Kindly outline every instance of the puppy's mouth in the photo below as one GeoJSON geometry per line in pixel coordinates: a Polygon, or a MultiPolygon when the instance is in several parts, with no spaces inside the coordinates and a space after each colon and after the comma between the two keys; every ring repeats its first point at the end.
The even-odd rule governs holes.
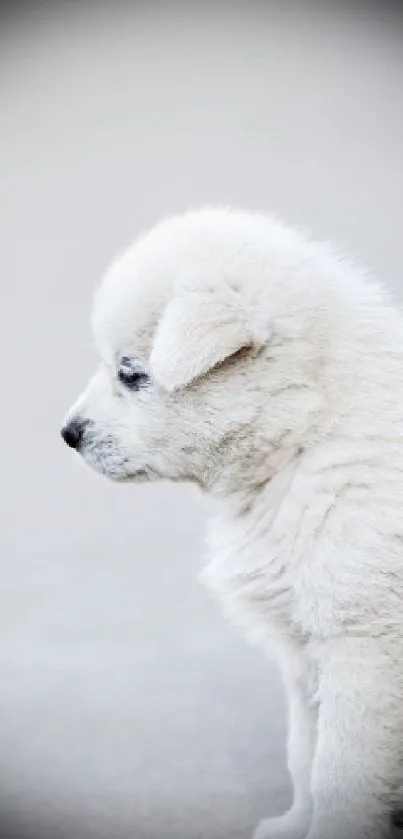
{"type": "Polygon", "coordinates": [[[92,436],[88,435],[80,449],[80,453],[84,461],[88,466],[109,479],[119,483],[130,482],[142,482],[150,480],[150,474],[148,469],[142,466],[135,468],[128,458],[123,455],[120,450],[113,437],[109,436],[99,439],[97,439],[92,436]]]}
{"type": "Polygon", "coordinates": [[[116,482],[122,483],[137,482],[142,482],[149,481],[151,477],[149,472],[145,469],[141,469],[123,474],[115,474],[103,473],[108,477],[109,477],[116,482]]]}

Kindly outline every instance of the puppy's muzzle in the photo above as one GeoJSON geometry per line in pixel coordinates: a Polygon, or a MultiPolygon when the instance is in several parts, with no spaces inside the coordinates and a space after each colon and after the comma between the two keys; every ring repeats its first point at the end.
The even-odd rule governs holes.
{"type": "Polygon", "coordinates": [[[82,444],[85,429],[88,424],[88,420],[80,418],[75,418],[66,423],[61,430],[61,434],[64,440],[69,447],[74,449],[79,450],[82,444]]]}

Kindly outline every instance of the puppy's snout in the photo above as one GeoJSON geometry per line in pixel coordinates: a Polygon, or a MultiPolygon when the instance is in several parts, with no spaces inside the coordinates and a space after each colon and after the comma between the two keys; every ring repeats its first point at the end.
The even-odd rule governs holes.
{"type": "Polygon", "coordinates": [[[88,421],[84,419],[76,419],[71,420],[62,427],[61,434],[67,445],[72,448],[78,450],[82,442],[84,431],[88,421]]]}

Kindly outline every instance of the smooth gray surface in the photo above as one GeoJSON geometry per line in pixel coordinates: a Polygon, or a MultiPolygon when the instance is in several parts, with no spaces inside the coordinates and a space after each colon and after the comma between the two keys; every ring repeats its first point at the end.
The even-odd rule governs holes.
{"type": "Polygon", "coordinates": [[[164,214],[211,201],[270,210],[353,248],[398,291],[401,285],[403,197],[403,25],[397,9],[378,14],[352,4],[259,3],[179,5],[83,3],[2,7],[0,119],[1,215],[1,424],[0,751],[0,819],[20,836],[82,839],[245,839],[260,815],[282,811],[291,796],[284,761],[285,725],[283,696],[275,668],[224,624],[218,609],[195,580],[203,562],[203,500],[187,489],[165,486],[131,488],[113,486],[85,469],[59,439],[60,421],[94,364],[88,316],[93,286],[110,258],[144,228],[164,214]]]}

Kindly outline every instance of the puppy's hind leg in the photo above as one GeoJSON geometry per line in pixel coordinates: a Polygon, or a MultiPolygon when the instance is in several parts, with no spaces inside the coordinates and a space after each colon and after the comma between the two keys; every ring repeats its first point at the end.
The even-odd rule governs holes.
{"type": "Polygon", "coordinates": [[[262,820],[255,832],[254,839],[304,839],[309,829],[312,811],[310,789],[311,772],[316,740],[317,710],[310,700],[308,670],[305,654],[300,647],[281,648],[279,660],[287,693],[288,705],[288,766],[294,789],[294,801],[289,811],[281,816],[262,820]]]}

